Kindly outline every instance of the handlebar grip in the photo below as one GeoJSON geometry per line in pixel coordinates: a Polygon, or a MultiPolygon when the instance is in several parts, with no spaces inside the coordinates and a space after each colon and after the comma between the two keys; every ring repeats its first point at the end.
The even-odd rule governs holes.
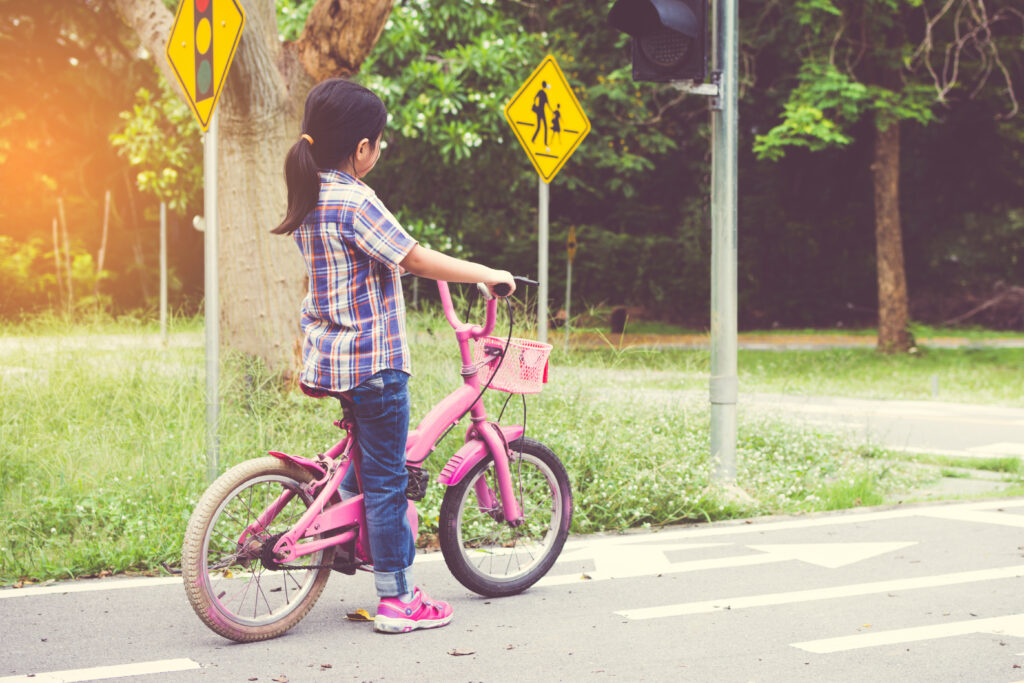
{"type": "MultiPolygon", "coordinates": [[[[493,286],[493,291],[496,296],[503,297],[508,296],[511,290],[511,289],[506,283],[499,283],[493,286]]],[[[525,277],[515,276],[514,281],[519,285],[528,285],[537,286],[538,282],[525,277]]]]}

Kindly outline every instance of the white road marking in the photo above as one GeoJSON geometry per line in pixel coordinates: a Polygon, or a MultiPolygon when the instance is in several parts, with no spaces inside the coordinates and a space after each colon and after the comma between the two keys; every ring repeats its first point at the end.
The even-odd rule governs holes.
{"type": "Polygon", "coordinates": [[[1015,566],[903,579],[898,579],[788,592],[736,597],[726,597],[702,601],[646,608],[621,610],[614,613],[634,620],[652,619],[739,609],[852,597],[897,591],[939,587],[991,580],[1013,578],[1024,576],[1024,564],[1015,566]]]}
{"type": "Polygon", "coordinates": [[[886,543],[825,543],[762,545],[746,546],[761,553],[677,562],[669,562],[665,552],[719,544],[676,545],[666,544],[633,545],[626,552],[623,548],[607,547],[573,550],[572,557],[593,557],[595,569],[582,576],[578,574],[549,576],[537,582],[542,586],[566,585],[583,581],[587,582],[759,565],[796,560],[830,568],[836,568],[916,544],[916,542],[890,542],[886,543]]]}
{"type": "Polygon", "coordinates": [[[923,516],[934,518],[974,523],[978,523],[1017,527],[1024,527],[1024,515],[995,511],[968,510],[956,511],[949,509],[936,508],[928,510],[923,516]]]}
{"type": "Polygon", "coordinates": [[[899,629],[841,637],[823,639],[792,644],[793,646],[812,653],[824,654],[863,648],[906,643],[955,636],[979,633],[1024,638],[1024,613],[999,617],[978,619],[926,626],[899,629]]]}
{"type": "Polygon", "coordinates": [[[797,560],[829,568],[836,568],[851,564],[879,555],[899,550],[918,543],[916,542],[896,542],[862,543],[845,543],[786,544],[752,545],[746,547],[790,559],[797,560]]]}
{"type": "Polygon", "coordinates": [[[181,585],[182,577],[142,577],[128,579],[112,578],[60,583],[36,586],[29,586],[18,589],[10,589],[0,590],[0,599],[26,597],[34,597],[42,595],[86,592],[104,590],[138,588],[176,584],[181,585]]]}
{"type": "Polygon", "coordinates": [[[9,683],[29,681],[36,683],[69,683],[135,676],[142,676],[199,669],[201,665],[190,659],[171,659],[139,663],[69,670],[4,677],[0,679],[0,683],[9,683]]]}

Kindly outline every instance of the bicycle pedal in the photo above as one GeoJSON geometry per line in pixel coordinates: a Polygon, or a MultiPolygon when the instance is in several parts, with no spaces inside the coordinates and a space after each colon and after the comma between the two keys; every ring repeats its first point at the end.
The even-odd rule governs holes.
{"type": "Polygon", "coordinates": [[[429,472],[420,468],[407,465],[406,468],[408,472],[408,480],[406,492],[405,491],[406,498],[415,502],[419,502],[425,497],[430,478],[429,472]]]}
{"type": "Polygon", "coordinates": [[[348,554],[335,555],[331,566],[332,570],[349,575],[354,575],[358,569],[362,566],[362,562],[348,554]]]}
{"type": "Polygon", "coordinates": [[[349,575],[354,575],[356,571],[364,563],[357,555],[355,545],[355,541],[350,541],[337,547],[335,553],[331,566],[332,570],[340,572],[349,575]]]}

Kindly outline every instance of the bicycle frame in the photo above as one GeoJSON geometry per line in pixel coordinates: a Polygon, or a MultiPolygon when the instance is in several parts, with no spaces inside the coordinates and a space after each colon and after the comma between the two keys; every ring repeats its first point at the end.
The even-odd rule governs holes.
{"type": "MultiPolygon", "coordinates": [[[[495,324],[497,299],[487,299],[484,325],[470,325],[459,320],[453,307],[448,282],[438,281],[442,306],[447,320],[454,330],[461,356],[464,384],[440,401],[408,435],[406,449],[407,465],[419,469],[432,452],[438,439],[468,412],[471,418],[464,445],[450,459],[437,477],[437,482],[448,486],[457,485],[474,466],[489,455],[493,455],[504,521],[516,527],[523,522],[523,514],[516,497],[510,468],[508,443],[522,436],[523,426],[500,426],[488,422],[482,399],[480,382],[473,360],[472,341],[491,334],[495,324]]],[[[354,466],[359,478],[360,454],[353,435],[351,422],[347,418],[335,423],[347,433],[341,440],[316,460],[271,451],[270,455],[296,464],[310,471],[316,478],[306,487],[309,493],[320,487],[320,492],[296,524],[275,543],[274,552],[284,563],[353,540],[366,523],[362,494],[342,502],[336,492],[349,466],[354,466]],[[342,531],[326,538],[301,540],[334,530],[342,531]]],[[[244,546],[248,537],[261,531],[268,520],[274,517],[297,492],[285,490],[239,537],[239,547],[244,546]]],[[[494,508],[497,497],[482,478],[474,485],[480,508],[494,508]]],[[[414,504],[409,502],[409,516],[414,536],[418,522],[414,504]]]]}

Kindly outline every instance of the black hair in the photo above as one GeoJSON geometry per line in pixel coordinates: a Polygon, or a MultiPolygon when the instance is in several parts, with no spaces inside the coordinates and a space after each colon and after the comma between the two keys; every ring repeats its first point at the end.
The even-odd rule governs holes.
{"type": "Polygon", "coordinates": [[[352,159],[361,140],[368,139],[373,146],[384,129],[387,118],[387,110],[380,98],[366,88],[341,78],[327,79],[315,86],[306,97],[302,135],[312,138],[312,142],[305,137],[300,137],[287,154],[284,166],[288,200],[287,213],[281,224],[270,232],[277,234],[292,234],[317,205],[320,184],[319,169],[338,169],[345,159],[352,159]]]}

